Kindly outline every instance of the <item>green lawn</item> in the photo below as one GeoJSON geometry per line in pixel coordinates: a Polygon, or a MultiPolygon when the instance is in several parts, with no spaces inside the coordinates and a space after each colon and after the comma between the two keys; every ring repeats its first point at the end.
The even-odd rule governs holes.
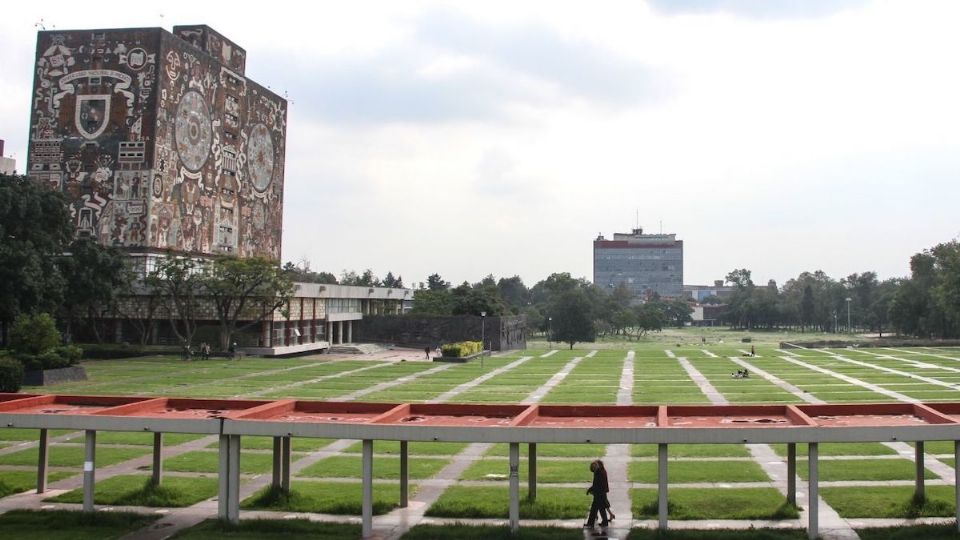
{"type": "MultiPolygon", "coordinates": [[[[296,512],[309,512],[348,515],[361,515],[362,492],[360,483],[342,483],[303,481],[293,481],[291,487],[291,492],[289,497],[268,488],[263,489],[241,503],[242,508],[296,512]]],[[[378,515],[386,513],[399,505],[399,484],[374,483],[373,493],[374,497],[373,512],[378,515]]],[[[411,496],[416,489],[411,485],[411,496]]]]}
{"type": "MultiPolygon", "coordinates": [[[[37,477],[37,473],[30,471],[0,471],[0,498],[13,494],[32,490],[36,489],[37,477]]],[[[48,484],[73,476],[71,473],[63,472],[48,472],[47,476],[48,484]]]]}
{"type": "Polygon", "coordinates": [[[523,527],[515,534],[506,527],[454,525],[445,526],[425,525],[416,525],[403,536],[400,540],[583,540],[585,534],[579,529],[575,529],[552,527],[523,527]]]}
{"type": "MultiPolygon", "coordinates": [[[[336,478],[362,478],[362,465],[360,456],[352,455],[326,457],[298,472],[298,476],[336,478]]],[[[445,459],[416,457],[408,459],[408,471],[410,479],[422,479],[429,478],[435,475],[449,462],[445,459]]],[[[400,459],[395,457],[377,457],[373,463],[373,474],[375,479],[400,479],[400,459]]]]}
{"type": "MultiPolygon", "coordinates": [[[[152,448],[154,437],[154,433],[134,432],[115,432],[103,431],[97,433],[97,445],[105,444],[134,445],[150,446],[152,448]]],[[[179,445],[188,442],[204,437],[206,435],[194,434],[166,433],[163,436],[163,445],[166,447],[179,445]]],[[[73,441],[79,442],[83,439],[82,435],[72,440],[73,441]]]]}
{"type": "Polygon", "coordinates": [[[238,525],[230,525],[214,520],[208,520],[188,529],[184,530],[171,538],[178,540],[215,540],[223,538],[234,540],[339,540],[347,538],[359,538],[361,534],[361,526],[352,524],[328,523],[320,523],[303,520],[267,520],[245,519],[238,525]]]}
{"type": "Polygon", "coordinates": [[[93,514],[78,512],[49,510],[41,511],[13,510],[0,515],[0,538],[18,539],[27,538],[38,540],[109,540],[118,538],[130,532],[143,528],[155,520],[157,516],[146,516],[137,514],[117,512],[100,512],[93,514]]]}
{"type": "MultiPolygon", "coordinates": [[[[426,515],[432,517],[467,518],[493,518],[504,519],[509,517],[509,491],[507,486],[476,487],[472,486],[452,486],[427,510],[426,515]]],[[[585,489],[558,488],[538,488],[537,499],[534,503],[527,500],[525,490],[521,490],[520,515],[522,519],[572,519],[586,516],[592,499],[585,494],[585,489]]]]}
{"type": "MultiPolygon", "coordinates": [[[[745,445],[739,444],[672,444],[668,446],[668,457],[751,457],[749,451],[745,445]]],[[[631,445],[631,455],[634,457],[654,457],[658,456],[658,445],[650,444],[643,444],[639,445],[631,445]]]]}
{"type": "MultiPolygon", "coordinates": [[[[762,482],[771,480],[755,461],[670,461],[667,466],[669,483],[733,482],[762,482]]],[[[632,462],[629,467],[629,478],[631,482],[648,483],[658,483],[658,463],[650,461],[632,462]]]]}
{"type": "MultiPolygon", "coordinates": [[[[333,442],[333,439],[295,437],[291,439],[291,450],[295,452],[311,452],[319,450],[333,442]]],[[[273,437],[245,436],[241,438],[241,448],[245,450],[273,450],[273,437]]],[[[206,448],[215,449],[219,448],[219,442],[213,442],[206,448]]]]}
{"type": "MultiPolygon", "coordinates": [[[[818,449],[818,456],[865,456],[888,455],[897,455],[896,451],[880,443],[820,443],[818,449]]],[[[772,444],[771,446],[779,456],[787,457],[787,444],[772,444]]],[[[808,444],[796,444],[796,452],[798,456],[804,456],[808,455],[808,444]]]]}
{"type": "MultiPolygon", "coordinates": [[[[849,460],[818,460],[820,481],[834,481],[853,480],[862,481],[913,480],[917,471],[914,463],[905,459],[851,459],[849,460]]],[[[797,459],[797,474],[804,480],[808,479],[809,470],[806,460],[797,459]]],[[[938,478],[937,474],[925,469],[925,478],[938,478]]]]}
{"type": "MultiPolygon", "coordinates": [[[[600,458],[604,456],[606,452],[606,446],[593,444],[538,444],[536,448],[537,457],[569,457],[600,458]]],[[[491,456],[509,456],[509,444],[503,443],[496,444],[488,451],[486,455],[491,456]]],[[[519,447],[521,457],[528,456],[528,444],[520,444],[519,447]]]]}
{"type": "Polygon", "coordinates": [[[679,530],[673,529],[665,532],[661,532],[655,529],[632,529],[628,540],[756,540],[807,540],[807,532],[801,529],[764,529],[718,530],[679,530]]]}
{"type": "MultiPolygon", "coordinates": [[[[67,446],[54,444],[49,446],[48,465],[52,467],[69,467],[80,468],[84,460],[85,449],[82,445],[76,446],[67,446]]],[[[150,450],[146,448],[124,448],[102,447],[98,446],[96,452],[96,464],[99,468],[149,454],[150,450]]],[[[36,466],[38,462],[38,449],[34,447],[22,451],[0,456],[0,465],[9,465],[36,466]]]]}
{"type": "MultiPolygon", "coordinates": [[[[588,486],[592,480],[592,474],[589,469],[589,462],[538,460],[537,465],[537,481],[543,483],[558,483],[581,482],[588,486]]],[[[509,461],[504,459],[485,459],[473,463],[460,477],[464,480],[475,480],[504,481],[508,479],[509,469],[509,461]]],[[[526,462],[521,462],[521,474],[525,474],[526,462]]]]}
{"type": "MultiPolygon", "coordinates": [[[[798,517],[797,510],[786,504],[784,496],[776,489],[766,488],[708,489],[670,488],[668,494],[668,514],[671,519],[686,520],[713,519],[792,519],[798,517]]],[[[640,489],[631,491],[634,518],[653,519],[658,515],[657,491],[653,489],[640,489]]]]}
{"type": "MultiPolygon", "coordinates": [[[[451,456],[456,455],[463,451],[470,443],[434,442],[423,442],[415,441],[408,443],[408,454],[411,456],[417,455],[430,456],[451,456]]],[[[400,441],[383,441],[379,440],[374,442],[374,454],[396,455],[400,454],[400,441]]],[[[343,450],[343,453],[358,454],[362,453],[362,442],[358,442],[343,450]]]]}
{"type": "Polygon", "coordinates": [[[856,531],[862,540],[955,540],[960,538],[960,533],[957,532],[956,525],[923,525],[909,526],[898,528],[873,528],[859,529],[856,531]]]}
{"type": "MultiPolygon", "coordinates": [[[[123,506],[176,507],[189,506],[217,495],[218,486],[216,478],[193,478],[168,476],[162,480],[161,486],[155,487],[149,484],[149,477],[142,475],[120,475],[96,482],[94,499],[96,504],[123,506]]],[[[45,500],[66,503],[83,503],[83,489],[79,488],[45,500]]]]}
{"type": "Polygon", "coordinates": [[[877,487],[825,487],[820,489],[820,496],[844,518],[874,517],[883,518],[948,517],[954,515],[954,488],[950,486],[926,486],[927,500],[922,505],[913,500],[913,486],[879,486],[877,487]]]}
{"type": "MultiPolygon", "coordinates": [[[[192,451],[164,460],[163,465],[164,469],[179,472],[192,472],[217,473],[219,465],[219,453],[215,451],[192,451]]],[[[240,472],[246,474],[263,474],[271,471],[273,464],[272,454],[266,453],[252,453],[246,452],[241,454],[240,465],[240,472]]]]}

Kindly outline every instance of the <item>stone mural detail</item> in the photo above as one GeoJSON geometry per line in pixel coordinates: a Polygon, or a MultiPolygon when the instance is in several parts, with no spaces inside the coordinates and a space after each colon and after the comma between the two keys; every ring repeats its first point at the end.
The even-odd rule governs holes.
{"type": "Polygon", "coordinates": [[[172,34],[160,28],[39,32],[32,107],[28,175],[68,195],[77,235],[137,252],[172,250],[201,255],[226,254],[280,258],[287,101],[245,77],[246,51],[205,25],[175,27],[172,34]]]}

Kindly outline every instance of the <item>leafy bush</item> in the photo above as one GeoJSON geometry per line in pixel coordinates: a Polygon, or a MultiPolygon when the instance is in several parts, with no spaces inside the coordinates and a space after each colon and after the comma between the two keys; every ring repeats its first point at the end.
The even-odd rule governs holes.
{"type": "Polygon", "coordinates": [[[19,391],[22,383],[24,369],[22,363],[15,359],[4,357],[0,357],[0,392],[7,392],[14,393],[19,391]]]}
{"type": "Polygon", "coordinates": [[[481,342],[477,341],[466,341],[462,342],[448,344],[444,344],[441,348],[443,356],[448,357],[456,358],[468,356],[481,352],[482,348],[481,342]]]}
{"type": "Polygon", "coordinates": [[[59,346],[61,341],[53,318],[46,312],[33,315],[25,314],[18,315],[10,331],[9,338],[10,349],[18,355],[39,355],[59,346]]]}

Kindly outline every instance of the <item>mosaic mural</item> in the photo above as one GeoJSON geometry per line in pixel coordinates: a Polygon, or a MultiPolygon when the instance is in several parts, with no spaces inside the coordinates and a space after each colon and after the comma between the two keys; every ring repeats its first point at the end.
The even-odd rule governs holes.
{"type": "Polygon", "coordinates": [[[173,250],[198,254],[264,255],[279,260],[280,252],[287,101],[245,77],[246,52],[207,26],[175,27],[173,35],[159,28],[81,31],[47,31],[38,33],[28,166],[30,176],[68,194],[78,236],[97,238],[100,242],[136,251],[173,250]]]}

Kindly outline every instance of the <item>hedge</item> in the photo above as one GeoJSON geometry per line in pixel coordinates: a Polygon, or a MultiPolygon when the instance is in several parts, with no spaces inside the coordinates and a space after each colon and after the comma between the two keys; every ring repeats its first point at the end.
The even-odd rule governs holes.
{"type": "Polygon", "coordinates": [[[449,358],[456,358],[468,356],[482,352],[482,344],[478,341],[465,341],[449,344],[445,344],[441,347],[442,355],[449,358]]]}
{"type": "Polygon", "coordinates": [[[15,393],[20,390],[23,377],[23,366],[19,360],[7,357],[0,357],[0,392],[15,393]]]}

